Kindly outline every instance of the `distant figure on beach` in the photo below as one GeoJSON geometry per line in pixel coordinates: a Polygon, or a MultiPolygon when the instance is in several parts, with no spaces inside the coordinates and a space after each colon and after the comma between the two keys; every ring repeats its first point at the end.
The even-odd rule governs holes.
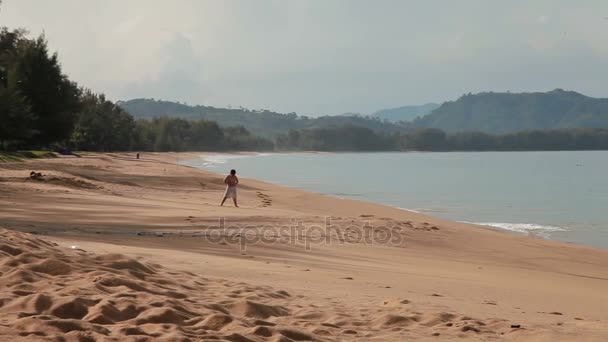
{"type": "Polygon", "coordinates": [[[236,170],[232,169],[229,175],[225,178],[224,183],[227,185],[225,193],[221,203],[220,206],[224,206],[223,205],[227,198],[232,198],[234,203],[234,207],[238,207],[237,202],[237,186],[239,182],[239,180],[237,176],[236,175],[236,170]]]}
{"type": "Polygon", "coordinates": [[[138,152],[136,155],[136,159],[140,159],[140,155],[138,152]]]}

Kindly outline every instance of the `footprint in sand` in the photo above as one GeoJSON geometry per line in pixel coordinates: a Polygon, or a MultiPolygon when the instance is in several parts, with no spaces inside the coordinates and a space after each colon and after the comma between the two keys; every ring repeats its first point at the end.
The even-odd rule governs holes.
{"type": "Polygon", "coordinates": [[[432,225],[432,226],[427,223],[423,223],[422,226],[415,226],[414,229],[418,230],[431,231],[435,231],[440,229],[436,226],[432,225]]]}
{"type": "Polygon", "coordinates": [[[259,191],[256,192],[257,197],[261,200],[261,205],[257,206],[263,208],[272,206],[272,199],[268,195],[263,193],[259,191]]]}

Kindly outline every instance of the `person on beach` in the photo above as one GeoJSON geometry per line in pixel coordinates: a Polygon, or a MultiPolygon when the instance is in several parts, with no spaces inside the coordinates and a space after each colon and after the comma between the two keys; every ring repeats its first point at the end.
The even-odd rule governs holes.
{"type": "Polygon", "coordinates": [[[238,207],[237,202],[237,186],[239,182],[239,180],[237,176],[236,175],[236,170],[232,169],[229,175],[225,178],[224,183],[227,185],[225,193],[220,205],[222,207],[227,198],[232,198],[234,203],[234,207],[238,207]]]}

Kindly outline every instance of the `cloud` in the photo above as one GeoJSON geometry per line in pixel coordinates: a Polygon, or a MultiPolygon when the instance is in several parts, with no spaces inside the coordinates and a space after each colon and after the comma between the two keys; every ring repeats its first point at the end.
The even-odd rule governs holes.
{"type": "Polygon", "coordinates": [[[159,48],[156,53],[161,61],[158,69],[148,77],[128,84],[120,91],[121,97],[126,98],[151,97],[175,100],[192,103],[193,99],[201,102],[205,102],[205,91],[207,88],[203,83],[204,75],[201,59],[194,50],[192,44],[191,40],[182,34],[176,33],[159,48]]]}

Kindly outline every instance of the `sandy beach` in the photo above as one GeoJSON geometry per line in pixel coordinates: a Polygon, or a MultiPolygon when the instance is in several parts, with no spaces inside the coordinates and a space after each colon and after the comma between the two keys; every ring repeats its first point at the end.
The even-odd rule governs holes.
{"type": "Polygon", "coordinates": [[[84,154],[82,158],[66,157],[0,164],[0,340],[18,341],[403,341],[407,340],[608,341],[608,250],[544,240],[444,220],[376,204],[328,197],[250,179],[241,179],[238,208],[218,205],[224,190],[223,176],[175,164],[178,159],[194,158],[199,154],[149,153],[136,160],[133,154],[84,154]],[[29,178],[30,170],[45,175],[38,180],[29,178]]]}

